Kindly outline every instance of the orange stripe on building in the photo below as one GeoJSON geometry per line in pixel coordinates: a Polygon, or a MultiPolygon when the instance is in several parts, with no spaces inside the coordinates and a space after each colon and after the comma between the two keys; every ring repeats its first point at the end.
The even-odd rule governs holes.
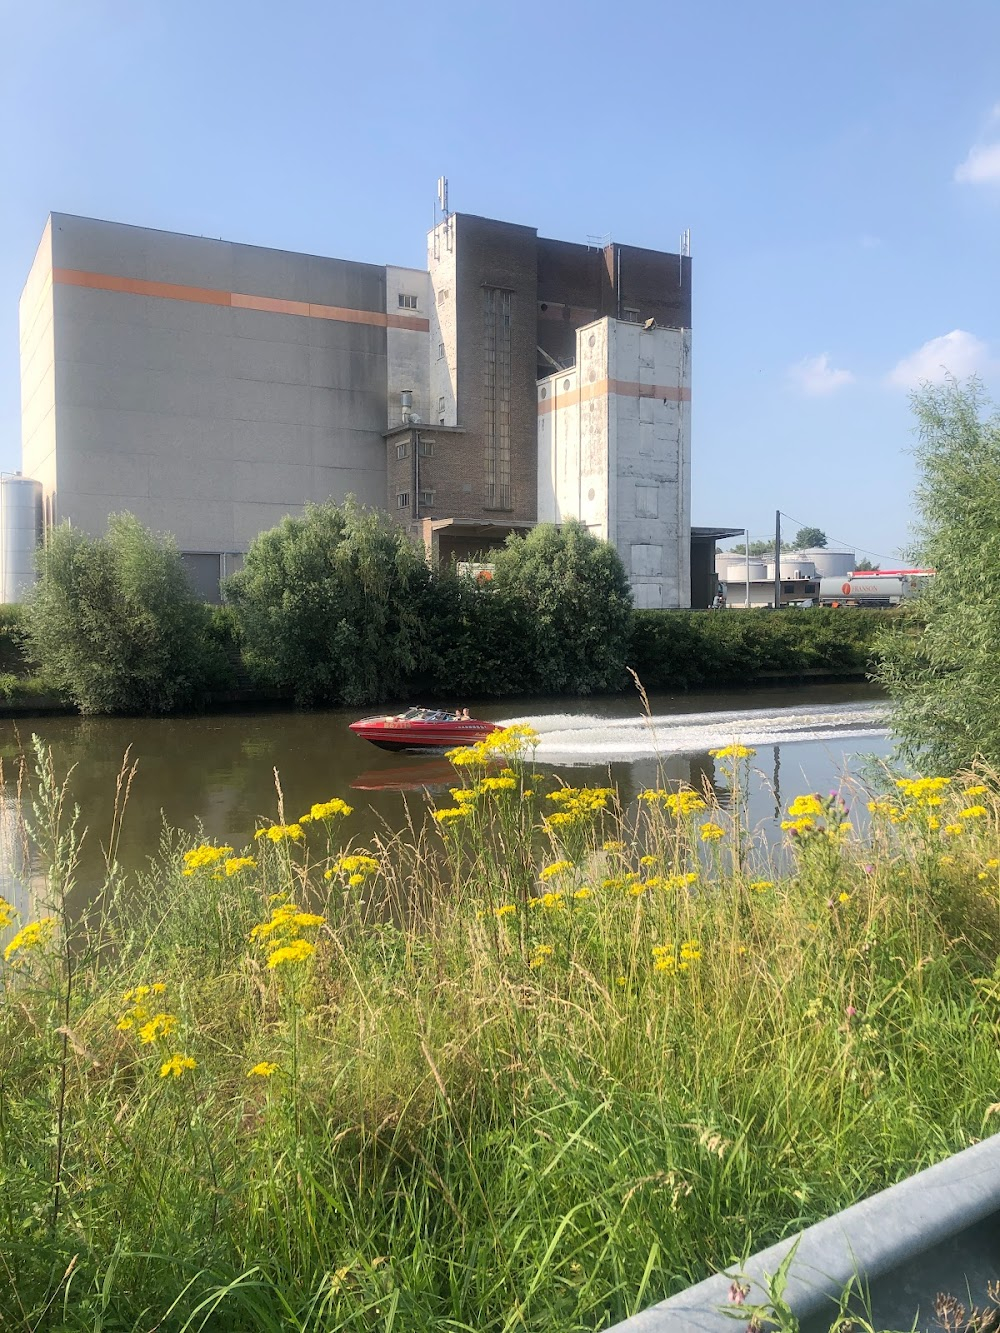
{"type": "Polygon", "coordinates": [[[577,389],[572,389],[538,401],[537,408],[540,415],[574,405],[613,395],[638,398],[658,398],[666,402],[686,402],[691,400],[691,389],[685,386],[648,384],[614,379],[606,379],[583,385],[577,389]]]}
{"type": "Polygon", "coordinates": [[[53,283],[98,290],[234,308],[421,332],[429,332],[429,320],[418,317],[341,307],[175,284],[149,281],[54,267],[52,273],[53,283]]]}

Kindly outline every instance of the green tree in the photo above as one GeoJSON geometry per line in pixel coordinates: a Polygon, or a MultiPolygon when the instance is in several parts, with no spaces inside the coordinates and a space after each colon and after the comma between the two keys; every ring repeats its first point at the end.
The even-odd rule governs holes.
{"type": "Polygon", "coordinates": [[[227,663],[211,630],[209,609],[195,598],[173,541],[150,533],[132,514],[112,515],[105,537],[94,539],[67,524],[56,527],[38,556],[39,579],[26,605],[25,639],[45,678],[71,698],[84,714],[166,712],[198,702],[209,689],[225,682],[227,663]]]}
{"type": "Polygon", "coordinates": [[[880,570],[880,565],[872,563],[869,559],[865,558],[855,564],[855,572],[874,572],[880,570]]]}
{"type": "Polygon", "coordinates": [[[904,754],[924,770],[951,773],[980,755],[995,764],[1000,762],[1000,600],[996,592],[996,572],[1000,565],[1000,418],[975,379],[963,385],[951,378],[943,385],[926,385],[912,397],[918,422],[916,510],[918,514],[917,543],[910,553],[917,564],[938,571],[904,613],[899,631],[885,635],[881,645],[882,658],[877,677],[894,700],[894,725],[904,754]]]}
{"type": "Polygon", "coordinates": [[[523,690],[582,694],[619,688],[623,682],[631,632],[632,601],[627,577],[615,547],[594,537],[582,523],[573,520],[559,527],[542,523],[523,536],[510,535],[503,549],[495,554],[492,595],[510,614],[512,631],[506,652],[521,666],[523,690]]]}
{"type": "Polygon", "coordinates": [[[794,549],[802,550],[827,547],[828,541],[826,534],[817,527],[802,527],[796,534],[794,541],[794,549]]]}
{"type": "Polygon", "coordinates": [[[299,704],[340,703],[358,706],[403,696],[411,676],[424,662],[431,574],[422,554],[396,524],[349,498],[342,506],[332,502],[308,506],[303,517],[289,517],[253,541],[241,571],[226,582],[226,590],[248,668],[264,683],[292,690],[299,704]]]}
{"type": "MultiPolygon", "coordinates": [[[[773,539],[762,539],[750,542],[749,553],[751,557],[770,559],[773,561],[775,544],[773,539]]],[[[731,548],[729,553],[736,554],[746,554],[747,548],[744,542],[731,548]]],[[[781,542],[781,549],[783,553],[792,551],[793,547],[786,542],[781,542]]]]}

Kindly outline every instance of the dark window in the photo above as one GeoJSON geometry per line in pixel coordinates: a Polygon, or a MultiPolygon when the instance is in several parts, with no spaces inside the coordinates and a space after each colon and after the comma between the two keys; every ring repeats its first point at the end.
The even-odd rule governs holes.
{"type": "Polygon", "coordinates": [[[409,492],[398,492],[396,496],[397,509],[405,509],[409,506],[410,500],[409,492]]]}
{"type": "Polygon", "coordinates": [[[419,501],[422,506],[433,506],[435,502],[435,492],[430,490],[423,490],[419,492],[419,501]]]}
{"type": "Polygon", "coordinates": [[[397,444],[396,449],[397,459],[401,460],[406,458],[408,456],[409,448],[408,442],[402,442],[397,444]]]}
{"type": "Polygon", "coordinates": [[[418,450],[419,455],[423,457],[429,457],[433,455],[434,440],[426,440],[421,438],[419,441],[418,450]]]}

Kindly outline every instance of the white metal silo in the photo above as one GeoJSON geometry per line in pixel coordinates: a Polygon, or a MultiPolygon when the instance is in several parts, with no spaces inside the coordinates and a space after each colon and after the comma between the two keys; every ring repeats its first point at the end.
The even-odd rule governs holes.
{"type": "Polygon", "coordinates": [[[0,596],[5,604],[23,601],[36,580],[35,553],[42,540],[42,486],[40,482],[15,473],[0,476],[0,596]]]}
{"type": "Polygon", "coordinates": [[[840,577],[854,571],[856,564],[856,556],[855,552],[829,551],[818,547],[801,553],[804,558],[809,560],[814,564],[816,572],[819,577],[840,577]]]}

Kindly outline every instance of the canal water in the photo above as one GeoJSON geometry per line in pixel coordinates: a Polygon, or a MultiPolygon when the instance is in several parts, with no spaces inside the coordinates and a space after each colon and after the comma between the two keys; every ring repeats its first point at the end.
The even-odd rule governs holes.
{"type": "MultiPolygon", "coordinates": [[[[389,754],[376,749],[347,730],[359,713],[333,710],[316,712],[262,711],[176,718],[82,718],[53,716],[0,721],[0,751],[6,784],[0,802],[0,894],[23,900],[29,872],[17,825],[16,769],[23,756],[30,760],[32,732],[52,748],[57,774],[71,770],[70,789],[87,832],[78,895],[87,896],[99,887],[106,846],[112,834],[116,780],[126,751],[137,766],[118,848],[118,861],[126,868],[140,867],[156,852],[164,825],[238,847],[251,840],[260,822],[276,819],[275,769],[279,776],[288,819],[336,795],[355,808],[342,827],[344,838],[361,846],[378,827],[400,828],[408,816],[422,821],[428,803],[441,803],[457,774],[444,757],[389,754]]],[[[800,792],[836,789],[846,776],[892,752],[885,701],[869,685],[853,684],[650,696],[647,716],[636,696],[508,703],[477,708],[475,713],[501,723],[526,722],[538,731],[537,764],[573,785],[617,785],[624,803],[661,780],[713,787],[726,800],[725,774],[707,751],[738,741],[756,748],[751,785],[751,819],[774,837],[782,809],[800,792]]]]}

